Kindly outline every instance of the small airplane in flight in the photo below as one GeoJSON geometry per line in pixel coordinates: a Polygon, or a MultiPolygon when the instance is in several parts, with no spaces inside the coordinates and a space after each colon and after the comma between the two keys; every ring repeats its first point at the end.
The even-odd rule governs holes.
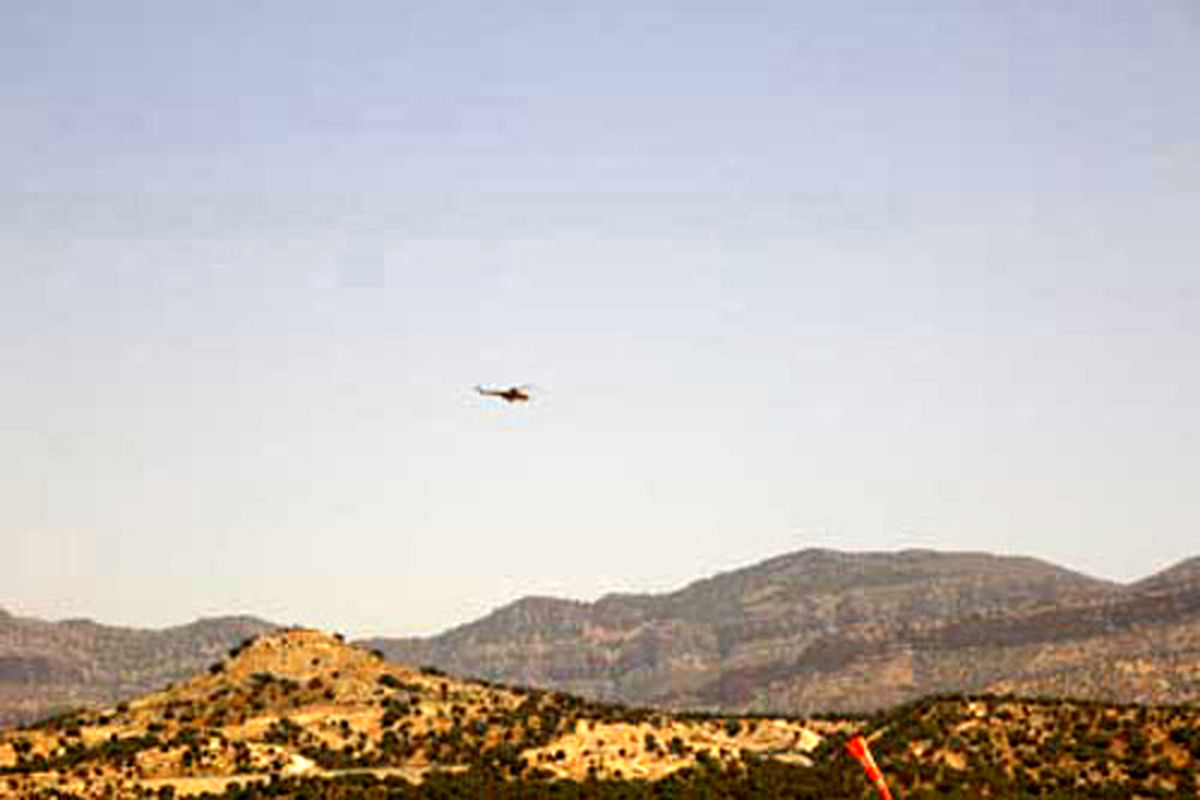
{"type": "Polygon", "coordinates": [[[475,388],[480,395],[494,397],[502,399],[509,403],[524,402],[528,402],[531,398],[529,385],[514,386],[503,389],[487,389],[482,386],[477,385],[475,388]]]}

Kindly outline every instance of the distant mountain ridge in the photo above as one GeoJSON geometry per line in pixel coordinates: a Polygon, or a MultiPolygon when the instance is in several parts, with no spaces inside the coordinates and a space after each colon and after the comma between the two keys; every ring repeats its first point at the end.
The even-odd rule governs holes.
{"type": "Polygon", "coordinates": [[[564,690],[607,701],[740,712],[864,711],[941,691],[1012,691],[1050,693],[1131,702],[1176,702],[1200,697],[1200,559],[1192,559],[1129,586],[1090,577],[1034,558],[917,550],[888,553],[851,553],[811,548],[697,581],[676,591],[657,595],[613,594],[591,603],[550,598],[524,598],[440,635],[419,639],[373,639],[366,642],[394,660],[431,665],[457,673],[564,690]]]}
{"type": "Polygon", "coordinates": [[[242,640],[275,630],[279,626],[247,615],[205,619],[160,630],[147,630],[103,625],[87,620],[48,621],[18,617],[0,608],[0,726],[30,721],[60,710],[88,704],[107,703],[157,688],[205,668],[242,640]]]}
{"type": "Polygon", "coordinates": [[[927,698],[866,718],[789,719],[764,715],[702,715],[594,703],[566,694],[478,681],[386,662],[381,656],[322,631],[292,628],[246,642],[199,674],[118,704],[65,714],[16,730],[0,730],[0,796],[50,800],[151,797],[264,798],[490,798],[628,800],[648,798],[777,797],[857,800],[873,793],[860,767],[846,753],[847,744],[860,736],[869,742],[876,762],[896,796],[964,798],[1196,798],[1200,753],[1200,706],[1133,706],[987,695],[927,698]]]}
{"type": "MultiPolygon", "coordinates": [[[[379,638],[362,641],[394,660],[507,683],[564,690],[597,700],[680,708],[759,713],[871,710],[927,694],[950,692],[1007,692],[1145,703],[1200,701],[1200,556],[1128,585],[1100,580],[1034,558],[920,550],[857,554],[812,548],[708,577],[663,594],[609,594],[592,603],[547,597],[524,597],[472,622],[428,638],[379,638]]],[[[66,708],[112,702],[157,688],[206,668],[243,640],[280,627],[255,617],[219,617],[155,631],[109,626],[86,620],[51,622],[18,617],[0,607],[0,725],[29,721],[66,708]]]]}

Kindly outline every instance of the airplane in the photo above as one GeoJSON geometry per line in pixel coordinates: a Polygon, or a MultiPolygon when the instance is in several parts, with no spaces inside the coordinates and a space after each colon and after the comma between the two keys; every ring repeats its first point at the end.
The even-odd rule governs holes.
{"type": "Polygon", "coordinates": [[[531,398],[529,385],[513,386],[502,390],[494,389],[486,389],[478,384],[475,388],[479,395],[495,397],[502,399],[509,403],[522,402],[528,402],[531,398]]]}

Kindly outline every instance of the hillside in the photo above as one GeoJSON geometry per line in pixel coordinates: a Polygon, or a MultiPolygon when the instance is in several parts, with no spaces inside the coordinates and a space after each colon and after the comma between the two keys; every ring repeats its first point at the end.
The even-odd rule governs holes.
{"type": "Polygon", "coordinates": [[[52,622],[16,617],[0,608],[0,726],[33,720],[61,710],[88,704],[108,703],[139,694],[191,675],[206,666],[239,641],[272,630],[278,626],[252,617],[228,617],[200,620],[190,624],[158,630],[143,630],[101,625],[85,620],[52,622]]]}
{"type": "Polygon", "coordinates": [[[318,631],[292,629],[247,642],[193,678],[115,706],[70,715],[0,734],[0,797],[46,798],[169,797],[208,793],[209,797],[359,797],[664,798],[781,798],[834,800],[872,796],[860,770],[843,749],[850,735],[866,735],[890,785],[904,798],[965,797],[1196,797],[1200,750],[1200,708],[1139,706],[995,696],[928,698],[869,717],[819,720],[689,715],[592,703],[569,695],[498,685],[387,663],[380,656],[318,631]]]}
{"type": "Polygon", "coordinates": [[[0,769],[10,775],[9,791],[27,794],[57,786],[88,797],[171,783],[182,789],[218,789],[236,777],[272,774],[325,775],[360,769],[417,780],[432,768],[452,771],[473,765],[516,776],[537,768],[545,777],[658,779],[707,759],[723,764],[741,753],[767,753],[783,762],[804,763],[823,737],[809,726],[783,719],[730,720],[674,717],[669,714],[598,705],[569,696],[487,684],[386,663],[382,657],[316,631],[290,630],[254,640],[192,679],[110,708],[72,714],[32,727],[0,734],[0,769]]]}
{"type": "Polygon", "coordinates": [[[520,600],[476,621],[431,638],[369,640],[390,658],[503,681],[549,687],[607,701],[732,712],[795,713],[870,711],[934,693],[1015,691],[1127,702],[1168,703],[1200,698],[1200,581],[1185,580],[1195,569],[1184,565],[1130,587],[1091,578],[1032,558],[924,551],[852,554],[826,550],[807,550],[709,578],[664,595],[609,595],[592,604],[538,597],[520,600]]]}
{"type": "MultiPolygon", "coordinates": [[[[527,597],[472,623],[427,639],[378,639],[365,642],[397,662],[435,666],[452,673],[569,692],[598,701],[723,712],[781,713],[858,712],[889,707],[921,696],[950,692],[1004,692],[1156,704],[1200,699],[1200,559],[1191,559],[1127,587],[1094,579],[1035,559],[924,551],[857,554],[808,549],[701,580],[674,592],[658,595],[611,594],[594,603],[527,597]]],[[[187,677],[245,638],[275,629],[271,623],[247,617],[212,619],[158,631],[110,627],[87,621],[49,622],[15,617],[0,610],[0,725],[29,721],[67,708],[115,702],[187,677]]]]}
{"type": "Polygon", "coordinates": [[[1132,588],[1139,591],[1148,592],[1164,592],[1177,590],[1186,587],[1200,585],[1200,556],[1186,559],[1156,574],[1135,583],[1132,588]]]}

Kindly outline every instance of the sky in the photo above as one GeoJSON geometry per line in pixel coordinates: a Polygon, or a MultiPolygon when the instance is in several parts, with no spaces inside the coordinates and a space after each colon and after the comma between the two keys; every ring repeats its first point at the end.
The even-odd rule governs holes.
{"type": "Polygon", "coordinates": [[[1035,556],[1099,577],[1128,582],[1200,553],[1200,270],[1200,103],[1200,8],[1194,1],[668,2],[157,2],[44,0],[9,6],[0,39],[0,607],[21,615],[158,627],[234,612],[360,634],[432,634],[531,593],[590,600],[609,592],[656,592],[800,548],[977,550],[1035,556]],[[533,384],[534,401],[514,407],[475,395],[474,385],[533,384]]]}

